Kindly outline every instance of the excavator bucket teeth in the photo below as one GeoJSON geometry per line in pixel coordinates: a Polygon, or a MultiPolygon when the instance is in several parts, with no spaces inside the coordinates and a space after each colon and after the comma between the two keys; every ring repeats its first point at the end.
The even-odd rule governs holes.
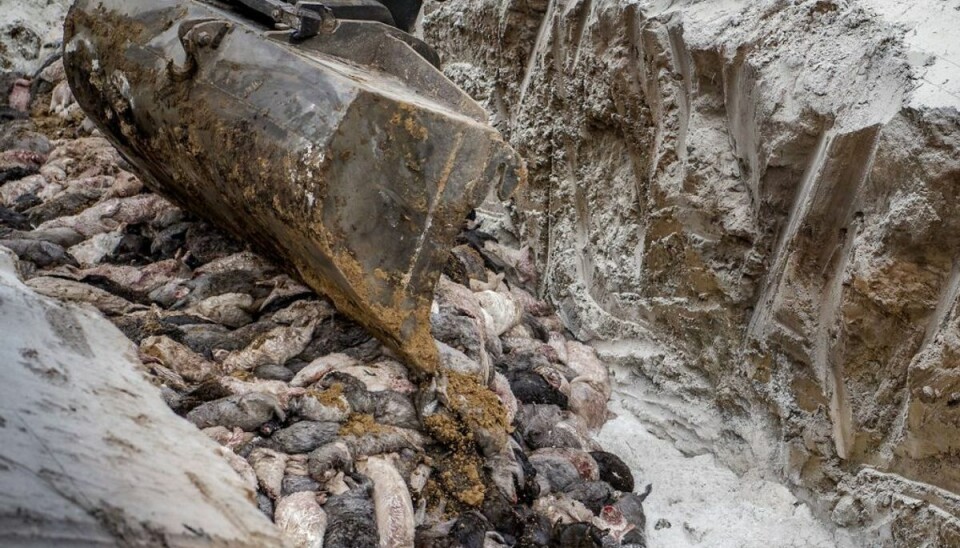
{"type": "Polygon", "coordinates": [[[81,107],[137,170],[148,186],[247,242],[332,299],[340,310],[368,328],[422,374],[438,368],[438,355],[430,329],[431,298],[443,264],[467,214],[495,190],[503,198],[525,175],[524,163],[487,122],[483,110],[418,53],[421,42],[377,22],[340,21],[334,30],[300,41],[290,41],[290,32],[272,31],[227,9],[192,0],[77,0],[65,24],[64,57],[69,83],[81,107]]]}

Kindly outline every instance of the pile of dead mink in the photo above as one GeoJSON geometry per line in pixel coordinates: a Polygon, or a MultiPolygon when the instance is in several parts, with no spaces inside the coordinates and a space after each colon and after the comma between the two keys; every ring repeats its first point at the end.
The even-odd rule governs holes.
{"type": "Polygon", "coordinates": [[[361,327],[336,312],[328,302],[230,238],[145,189],[111,145],[86,124],[63,80],[63,67],[55,61],[36,76],[17,82],[0,114],[0,244],[18,254],[23,278],[40,294],[95,305],[139,347],[144,369],[171,407],[220,444],[220,452],[256,493],[261,510],[275,521],[293,546],[644,546],[643,493],[623,461],[600,448],[591,435],[608,419],[609,375],[591,348],[570,339],[551,308],[521,288],[533,277],[526,253],[497,244],[469,222],[436,290],[431,321],[444,366],[441,375],[415,386],[403,364],[361,327]]]}

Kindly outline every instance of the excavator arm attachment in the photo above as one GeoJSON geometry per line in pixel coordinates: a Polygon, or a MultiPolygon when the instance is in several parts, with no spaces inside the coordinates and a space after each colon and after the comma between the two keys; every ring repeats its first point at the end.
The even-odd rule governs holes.
{"type": "MultiPolygon", "coordinates": [[[[81,107],[138,171],[148,186],[253,245],[334,301],[339,309],[367,327],[420,373],[432,373],[438,366],[438,354],[430,329],[431,298],[442,266],[466,215],[494,190],[504,199],[526,174],[520,157],[487,122],[485,111],[444,76],[416,47],[423,42],[379,21],[338,19],[321,10],[313,36],[300,25],[281,31],[230,8],[192,0],[76,0],[65,25],[64,61],[70,85],[81,107]]],[[[243,3],[276,4],[270,0],[250,0],[243,3]]]]}

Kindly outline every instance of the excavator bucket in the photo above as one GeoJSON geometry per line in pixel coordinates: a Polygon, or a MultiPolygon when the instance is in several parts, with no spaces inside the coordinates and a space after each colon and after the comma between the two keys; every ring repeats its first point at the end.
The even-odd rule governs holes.
{"type": "Polygon", "coordinates": [[[525,175],[522,161],[487,122],[484,110],[437,70],[435,54],[420,41],[382,22],[336,19],[327,8],[321,17],[277,29],[279,11],[263,21],[228,3],[187,0],[77,0],[65,24],[64,61],[69,82],[80,106],[138,171],[148,186],[247,242],[332,299],[340,310],[365,326],[422,374],[435,371],[439,358],[430,329],[431,298],[443,264],[466,216],[494,190],[504,200],[525,175]]]}

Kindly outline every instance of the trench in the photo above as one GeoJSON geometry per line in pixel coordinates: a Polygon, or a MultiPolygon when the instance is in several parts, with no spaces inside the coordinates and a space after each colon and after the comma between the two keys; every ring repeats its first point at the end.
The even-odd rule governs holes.
{"type": "MultiPolygon", "coordinates": [[[[531,251],[530,292],[557,313],[543,316],[555,332],[592,347],[611,375],[610,417],[589,441],[623,458],[639,485],[653,487],[644,504],[648,547],[875,546],[958,545],[956,393],[949,363],[956,331],[957,261],[952,257],[955,192],[949,188],[960,172],[952,139],[958,128],[946,66],[957,66],[948,50],[925,57],[929,73],[914,80],[930,84],[911,96],[907,79],[921,54],[899,50],[900,36],[863,3],[803,2],[755,7],[748,2],[454,1],[426,5],[426,39],[443,52],[451,78],[477,95],[530,165],[530,184],[513,203],[482,206],[486,223],[502,240],[531,251]],[[933,115],[919,99],[937,102],[933,115]]],[[[121,319],[154,299],[98,273],[85,280],[83,297],[62,271],[51,275],[28,265],[25,278],[42,278],[28,285],[59,299],[86,301],[110,316],[134,342],[165,334],[121,319]]],[[[335,314],[329,337],[352,341],[336,347],[365,363],[393,359],[350,322],[335,314]]],[[[470,477],[480,466],[463,448],[464,426],[443,423],[432,433],[457,449],[448,475],[470,477]]],[[[871,3],[880,13],[949,32],[950,12],[931,20],[932,4],[909,15],[880,0],[871,3]]],[[[429,495],[469,505],[480,485],[449,479],[429,495]]],[[[51,122],[44,111],[42,128],[72,140],[82,119],[75,110],[51,122]]],[[[64,189],[29,187],[20,181],[3,189],[4,197],[48,200],[64,189]]],[[[153,344],[147,366],[154,380],[165,378],[169,347],[153,344]]],[[[98,514],[87,499],[78,507],[98,516],[108,535],[123,536],[112,511],[98,514]]],[[[254,479],[262,512],[273,518],[275,497],[254,479]]],[[[18,241],[22,264],[55,259],[29,255],[37,249],[18,241]]],[[[230,323],[262,318],[237,302],[230,323]]],[[[905,39],[930,50],[940,47],[921,32],[905,39]]],[[[377,428],[364,418],[352,417],[344,431],[377,428]]],[[[99,235],[79,251],[88,257],[110,238],[99,235]]],[[[59,370],[31,367],[32,372],[54,378],[59,370]]],[[[115,435],[109,444],[130,451],[115,435]]],[[[135,207],[158,206],[147,198],[135,207]]],[[[210,489],[191,476],[195,489],[210,489]]]]}
{"type": "MultiPolygon", "coordinates": [[[[960,508],[949,504],[911,505],[918,482],[935,492],[951,492],[957,485],[950,470],[955,432],[942,421],[951,414],[936,397],[936,383],[947,382],[939,352],[953,335],[956,260],[935,241],[944,234],[921,224],[908,244],[897,235],[899,218],[922,219],[929,200],[954,199],[937,181],[957,174],[955,147],[935,145],[920,136],[935,126],[956,136],[958,107],[948,80],[928,81],[928,76],[956,72],[957,47],[947,46],[937,30],[956,15],[928,2],[906,10],[884,0],[845,3],[647,2],[464,2],[426,5],[424,33],[460,71],[448,75],[471,89],[489,89],[488,103],[507,107],[512,116],[495,121],[531,164],[530,185],[507,225],[536,250],[539,294],[556,304],[568,330],[597,349],[616,379],[610,406],[618,415],[599,435],[655,486],[648,507],[651,546],[890,546],[955,544],[960,508]],[[925,288],[907,289],[893,271],[919,266],[925,288]],[[898,218],[901,199],[916,206],[898,218]],[[905,316],[902,298],[918,304],[905,316]],[[876,47],[883,39],[898,47],[876,47]]],[[[956,214],[952,207],[933,207],[942,221],[956,214]]]]}

